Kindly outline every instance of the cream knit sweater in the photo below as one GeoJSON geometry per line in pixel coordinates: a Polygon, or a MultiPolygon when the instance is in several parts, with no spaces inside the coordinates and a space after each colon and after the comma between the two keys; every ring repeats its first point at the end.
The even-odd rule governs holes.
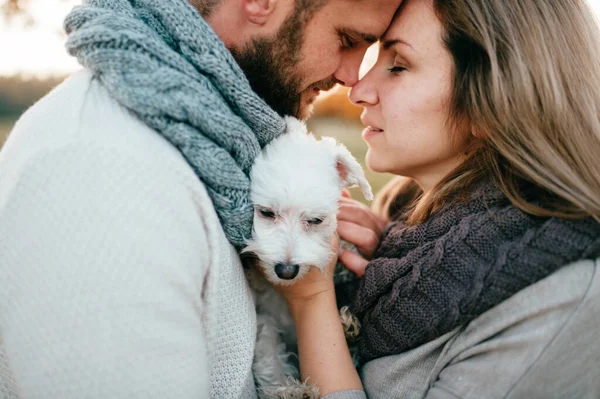
{"type": "Polygon", "coordinates": [[[114,102],[88,72],[82,70],[29,110],[19,121],[0,155],[0,398],[252,398],[256,396],[251,372],[256,324],[253,302],[239,259],[223,233],[206,190],[176,149],[114,102]]]}

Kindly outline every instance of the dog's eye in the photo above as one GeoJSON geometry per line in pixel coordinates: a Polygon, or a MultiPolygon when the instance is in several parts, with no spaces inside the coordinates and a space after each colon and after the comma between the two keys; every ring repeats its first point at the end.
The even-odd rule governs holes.
{"type": "Polygon", "coordinates": [[[322,223],[323,221],[323,219],[319,218],[315,218],[313,219],[309,219],[307,222],[312,225],[317,225],[322,223]]]}
{"type": "Polygon", "coordinates": [[[264,209],[259,209],[259,211],[263,217],[265,217],[271,219],[275,218],[275,214],[273,211],[266,209],[262,208],[264,209]]]}

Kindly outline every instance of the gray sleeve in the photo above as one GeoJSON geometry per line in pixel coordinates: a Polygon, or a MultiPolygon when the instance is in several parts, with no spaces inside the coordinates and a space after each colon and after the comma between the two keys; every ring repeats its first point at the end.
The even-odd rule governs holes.
{"type": "Polygon", "coordinates": [[[597,338],[597,324],[600,317],[600,278],[596,270],[596,261],[586,260],[567,266],[546,279],[517,294],[490,312],[483,315],[468,327],[453,344],[436,368],[437,378],[430,380],[431,387],[425,399],[484,398],[500,397],[513,399],[530,398],[594,398],[600,390],[600,370],[597,365],[600,354],[600,343],[597,338]]]}
{"type": "Polygon", "coordinates": [[[342,390],[344,391],[340,391],[329,394],[321,398],[324,399],[367,399],[366,395],[364,391],[358,390],[342,390]]]}
{"type": "Polygon", "coordinates": [[[600,274],[597,269],[598,261],[584,260],[563,267],[552,275],[521,291],[477,318],[466,326],[404,353],[377,359],[367,363],[361,369],[361,378],[369,399],[399,398],[408,399],[456,399],[505,398],[510,399],[533,398],[597,398],[600,391],[600,370],[597,365],[600,354],[600,342],[597,338],[597,325],[600,318],[600,274]]]}

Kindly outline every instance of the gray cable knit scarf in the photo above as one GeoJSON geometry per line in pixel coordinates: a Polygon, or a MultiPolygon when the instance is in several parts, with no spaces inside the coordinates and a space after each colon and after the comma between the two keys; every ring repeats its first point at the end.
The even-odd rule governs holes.
{"type": "Polygon", "coordinates": [[[68,34],[67,50],[85,67],[91,70],[114,98],[178,149],[207,188],[226,234],[231,243],[240,248],[251,235],[253,208],[249,198],[249,172],[255,158],[263,147],[285,130],[284,121],[253,92],[246,78],[227,49],[197,11],[184,0],[86,0],[83,5],[74,8],[65,21],[65,29],[68,34]]]}
{"type": "Polygon", "coordinates": [[[467,203],[454,203],[437,212],[422,224],[409,227],[399,220],[389,228],[358,286],[351,309],[363,322],[359,346],[362,361],[402,352],[432,340],[470,321],[519,291],[549,275],[559,268],[577,260],[598,256],[600,248],[600,224],[592,218],[577,220],[535,217],[516,209],[494,183],[479,183],[467,203]]]}

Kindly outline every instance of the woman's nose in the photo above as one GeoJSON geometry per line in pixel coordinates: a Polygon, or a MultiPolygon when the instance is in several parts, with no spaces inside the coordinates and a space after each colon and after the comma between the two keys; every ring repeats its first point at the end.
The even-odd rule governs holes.
{"type": "Polygon", "coordinates": [[[378,103],[377,87],[373,72],[374,67],[372,70],[368,72],[365,76],[352,87],[349,94],[349,98],[352,103],[358,106],[362,106],[363,107],[375,105],[378,103]]]}

